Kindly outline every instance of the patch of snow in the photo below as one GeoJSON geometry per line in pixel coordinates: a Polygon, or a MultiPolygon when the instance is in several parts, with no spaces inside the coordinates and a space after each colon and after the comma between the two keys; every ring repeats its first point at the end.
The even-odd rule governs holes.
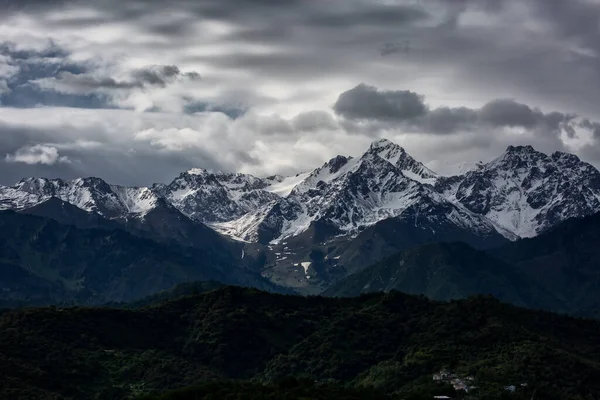
{"type": "Polygon", "coordinates": [[[112,191],[115,193],[121,204],[126,208],[127,212],[137,214],[144,214],[156,207],[159,198],[148,188],[142,187],[111,186],[112,191]]]}
{"type": "Polygon", "coordinates": [[[0,186],[0,210],[20,210],[32,207],[50,198],[9,187],[4,187],[0,186]]]}
{"type": "MultiPolygon", "coordinates": [[[[258,228],[264,219],[268,210],[260,210],[254,213],[247,213],[236,219],[230,221],[222,222],[208,223],[206,224],[220,233],[246,242],[252,242],[256,241],[258,228]]],[[[272,250],[271,246],[267,247],[272,250]]]]}
{"type": "Polygon", "coordinates": [[[312,263],[313,262],[302,262],[300,263],[303,268],[304,268],[305,274],[305,275],[308,274],[308,270],[312,263]]]}
{"type": "Polygon", "coordinates": [[[479,169],[484,164],[480,161],[476,162],[468,161],[456,163],[441,162],[437,160],[427,163],[427,167],[438,171],[438,175],[448,177],[455,176],[464,175],[469,172],[479,169]]]}
{"type": "Polygon", "coordinates": [[[409,170],[402,170],[403,175],[404,175],[408,178],[424,184],[428,184],[432,185],[436,183],[437,179],[436,177],[426,178],[409,170]]]}
{"type": "Polygon", "coordinates": [[[332,173],[328,164],[326,164],[310,173],[302,182],[297,185],[293,191],[294,194],[302,194],[316,187],[317,184],[321,181],[325,183],[330,183],[339,177],[343,176],[356,169],[360,165],[361,159],[357,158],[350,158],[345,165],[340,168],[336,172],[332,173]]]}
{"type": "Polygon", "coordinates": [[[310,175],[310,171],[305,173],[301,173],[294,176],[284,178],[279,182],[272,183],[264,189],[269,192],[274,193],[281,197],[287,197],[292,191],[295,187],[310,175]]]}
{"type": "Polygon", "coordinates": [[[212,173],[209,170],[201,168],[193,168],[186,171],[186,172],[191,175],[203,175],[208,173],[212,173]]]}

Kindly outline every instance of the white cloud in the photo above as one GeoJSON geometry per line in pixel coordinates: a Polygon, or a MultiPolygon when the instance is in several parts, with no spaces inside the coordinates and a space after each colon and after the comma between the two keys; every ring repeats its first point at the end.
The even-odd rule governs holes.
{"type": "Polygon", "coordinates": [[[61,157],[56,147],[55,147],[40,144],[21,148],[13,154],[7,154],[5,158],[7,162],[14,163],[37,164],[53,165],[59,163],[69,163],[70,161],[67,157],[63,156],[61,157]]]}
{"type": "Polygon", "coordinates": [[[140,141],[146,141],[160,150],[172,151],[173,152],[182,151],[187,148],[202,147],[203,141],[209,139],[209,135],[202,133],[190,128],[186,128],[180,129],[176,128],[172,128],[161,130],[154,128],[150,128],[138,132],[134,134],[134,139],[140,141]]]}

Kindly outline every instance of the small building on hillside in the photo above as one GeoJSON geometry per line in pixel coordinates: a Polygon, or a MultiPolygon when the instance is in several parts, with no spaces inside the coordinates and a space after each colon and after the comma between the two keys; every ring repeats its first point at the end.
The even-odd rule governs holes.
{"type": "Polygon", "coordinates": [[[434,373],[433,376],[433,380],[439,382],[444,381],[448,381],[457,377],[456,376],[455,374],[445,369],[443,369],[438,373],[434,373]]]}
{"type": "Polygon", "coordinates": [[[460,379],[456,378],[451,380],[451,383],[456,391],[463,390],[467,392],[469,391],[469,386],[464,382],[460,379]]]}

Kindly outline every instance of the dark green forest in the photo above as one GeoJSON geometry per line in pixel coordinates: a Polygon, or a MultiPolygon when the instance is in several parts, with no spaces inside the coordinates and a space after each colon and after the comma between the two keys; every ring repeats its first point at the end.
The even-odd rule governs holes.
{"type": "Polygon", "coordinates": [[[51,219],[19,214],[11,211],[0,212],[0,306],[7,307],[58,304],[99,305],[109,302],[132,301],[169,288],[179,283],[194,281],[218,281],[234,285],[253,286],[266,290],[290,292],[265,280],[257,273],[239,265],[232,255],[219,247],[221,243],[205,242],[202,248],[182,246],[176,243],[161,243],[145,238],[141,238],[119,229],[78,229],[74,226],[61,224],[51,219]]]}
{"type": "Polygon", "coordinates": [[[455,396],[453,387],[433,383],[432,374],[444,368],[475,377],[479,399],[529,398],[534,390],[538,399],[593,399],[600,391],[600,322],[523,309],[482,296],[448,302],[439,302],[400,293],[369,294],[354,298],[304,297],[272,294],[254,289],[225,287],[172,299],[166,293],[157,303],[139,308],[95,307],[53,307],[4,310],[0,318],[0,399],[116,399],[141,397],[148,399],[271,399],[356,398],[425,399],[441,393],[455,396]],[[520,388],[513,395],[503,389],[509,384],[520,388]]]}
{"type": "Polygon", "coordinates": [[[527,308],[540,309],[580,316],[598,318],[600,314],[600,270],[597,265],[600,258],[600,213],[588,217],[568,220],[548,231],[533,238],[523,239],[484,251],[477,250],[464,243],[437,243],[415,247],[398,253],[343,278],[329,287],[323,294],[333,296],[354,296],[361,293],[394,290],[416,294],[424,294],[430,298],[440,300],[463,298],[477,294],[490,294],[502,301],[527,308]]]}

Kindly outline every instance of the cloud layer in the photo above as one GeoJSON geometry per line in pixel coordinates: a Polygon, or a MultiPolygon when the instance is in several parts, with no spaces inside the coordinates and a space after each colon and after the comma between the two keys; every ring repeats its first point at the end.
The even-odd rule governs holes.
{"type": "Polygon", "coordinates": [[[600,111],[600,39],[599,35],[600,3],[594,0],[551,1],[547,0],[423,0],[331,0],[326,8],[314,0],[234,0],[218,2],[210,0],[173,0],[167,14],[158,0],[47,0],[7,0],[0,18],[0,125],[0,183],[8,183],[27,175],[74,177],[80,175],[98,175],[116,183],[143,184],[170,179],[184,169],[194,167],[244,171],[258,174],[291,173],[314,167],[335,154],[359,154],[374,137],[386,136],[405,146],[415,156],[440,168],[452,162],[486,160],[502,152],[508,144],[531,144],[543,151],[571,151],[600,166],[600,111]]]}

